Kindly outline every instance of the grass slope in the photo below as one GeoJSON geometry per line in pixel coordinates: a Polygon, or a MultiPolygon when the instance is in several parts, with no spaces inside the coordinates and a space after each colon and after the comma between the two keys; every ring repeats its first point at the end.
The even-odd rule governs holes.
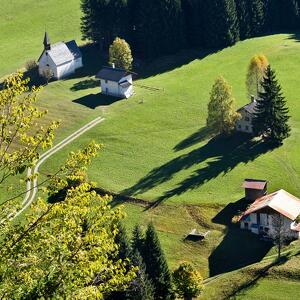
{"type": "MultiPolygon", "coordinates": [[[[300,92],[300,87],[298,83],[300,43],[290,35],[281,34],[262,38],[253,39],[239,43],[235,46],[190,62],[181,66],[181,58],[177,56],[171,57],[179,66],[164,73],[151,76],[136,82],[136,93],[134,97],[113,104],[108,110],[106,122],[93,130],[80,140],[80,143],[93,139],[104,144],[105,148],[90,170],[90,176],[106,189],[146,199],[150,201],[159,201],[174,205],[187,204],[203,204],[212,203],[225,204],[238,200],[244,195],[240,187],[242,179],[246,177],[262,178],[270,181],[270,190],[283,188],[296,195],[300,195],[300,160],[298,155],[299,143],[300,113],[298,96],[300,92]],[[282,147],[272,150],[258,144],[246,142],[238,138],[225,140],[209,140],[205,135],[205,124],[210,88],[218,74],[223,74],[233,86],[237,107],[247,103],[244,81],[248,62],[253,55],[260,52],[265,53],[276,70],[290,109],[292,134],[282,147]],[[140,85],[160,88],[158,90],[150,90],[140,87],[140,85]]],[[[163,69],[166,60],[163,59],[156,63],[163,69]]],[[[58,154],[57,161],[64,155],[58,154]]]]}
{"type": "MultiPolygon", "coordinates": [[[[292,35],[282,34],[244,41],[233,47],[197,59],[189,52],[157,61],[141,74],[142,78],[136,81],[136,94],[128,100],[119,101],[105,107],[106,99],[99,95],[94,96],[95,90],[90,88],[74,90],[74,85],[80,88],[87,79],[82,77],[75,79],[52,83],[45,90],[49,97],[45,102],[49,104],[49,109],[59,113],[59,107],[51,104],[52,89],[58,93],[63,93],[65,106],[79,111],[77,121],[84,118],[81,112],[95,114],[104,112],[106,121],[92,130],[47,162],[41,170],[45,173],[55,170],[64,159],[69,151],[77,149],[92,139],[104,144],[104,148],[91,167],[89,174],[90,178],[106,189],[144,198],[150,201],[161,201],[160,206],[153,210],[130,204],[124,205],[128,215],[126,221],[130,230],[135,223],[145,224],[152,220],[158,229],[162,244],[173,269],[182,260],[192,261],[201,271],[205,277],[232,270],[260,260],[274,251],[271,247],[260,242],[256,237],[240,231],[231,225],[231,218],[246,204],[239,200],[243,197],[243,191],[240,187],[242,179],[246,177],[264,178],[270,181],[270,190],[283,188],[296,195],[300,195],[299,179],[300,163],[298,155],[300,119],[298,102],[299,86],[296,78],[299,71],[299,57],[300,44],[292,35]],[[249,59],[257,52],[264,52],[269,58],[272,66],[276,69],[290,108],[292,135],[281,148],[271,150],[262,145],[245,142],[240,138],[224,140],[210,140],[206,137],[204,128],[210,88],[217,75],[223,74],[233,86],[238,107],[248,102],[245,96],[244,79],[249,59]],[[205,243],[200,244],[183,241],[185,234],[195,227],[211,233],[205,243]],[[231,245],[243,245],[247,253],[240,252],[240,248],[231,245]],[[141,86],[155,87],[159,90],[150,90],[141,86]]],[[[76,117],[71,123],[76,126],[76,117]]],[[[63,122],[68,122],[68,116],[63,122]]]]}
{"type": "Polygon", "coordinates": [[[63,40],[76,39],[79,43],[81,38],[80,29],[80,19],[81,13],[79,0],[69,0],[65,1],[55,0],[22,0],[0,0],[0,4],[1,8],[0,13],[1,26],[0,41],[0,78],[9,73],[13,72],[21,67],[30,59],[35,59],[37,60],[42,50],[42,44],[44,31],[47,30],[50,36],[51,42],[57,42],[63,40]]]}

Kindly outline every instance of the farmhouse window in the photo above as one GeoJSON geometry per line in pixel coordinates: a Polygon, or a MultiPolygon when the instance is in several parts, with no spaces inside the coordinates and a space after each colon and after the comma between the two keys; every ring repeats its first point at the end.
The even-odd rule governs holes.
{"type": "Polygon", "coordinates": [[[106,85],[108,82],[108,80],[105,80],[106,85]]]}
{"type": "Polygon", "coordinates": [[[245,126],[245,128],[248,132],[249,129],[249,126],[245,126]]]}

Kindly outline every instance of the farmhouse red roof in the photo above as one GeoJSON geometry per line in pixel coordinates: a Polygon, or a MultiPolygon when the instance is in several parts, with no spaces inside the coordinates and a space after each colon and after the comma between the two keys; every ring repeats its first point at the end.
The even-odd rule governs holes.
{"type": "Polygon", "coordinates": [[[265,187],[267,183],[267,181],[265,180],[246,179],[245,180],[242,186],[242,187],[248,189],[263,190],[265,187]]]}
{"type": "Polygon", "coordinates": [[[281,190],[265,196],[258,199],[252,204],[250,206],[244,213],[240,218],[241,220],[245,216],[264,208],[268,207],[278,212],[291,220],[295,220],[299,216],[300,212],[300,199],[292,195],[284,190],[281,190]]]}

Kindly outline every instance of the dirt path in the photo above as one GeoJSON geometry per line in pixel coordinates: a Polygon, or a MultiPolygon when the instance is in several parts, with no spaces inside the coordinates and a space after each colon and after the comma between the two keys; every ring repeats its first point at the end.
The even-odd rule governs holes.
{"type": "Polygon", "coordinates": [[[72,134],[50,149],[41,155],[39,160],[33,170],[30,168],[28,169],[27,174],[28,177],[33,176],[33,182],[30,180],[27,181],[26,188],[26,193],[22,203],[22,207],[16,214],[12,215],[12,214],[8,215],[8,218],[11,219],[15,218],[21,214],[25,209],[29,207],[34,200],[38,191],[38,177],[32,175],[37,174],[41,165],[49,158],[57,152],[76,139],[87,131],[94,127],[105,120],[103,117],[98,117],[85,125],[72,134]]]}

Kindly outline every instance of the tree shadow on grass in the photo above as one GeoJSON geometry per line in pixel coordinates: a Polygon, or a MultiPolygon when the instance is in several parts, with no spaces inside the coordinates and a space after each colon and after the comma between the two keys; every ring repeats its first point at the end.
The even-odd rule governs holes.
{"type": "Polygon", "coordinates": [[[182,66],[186,65],[195,60],[202,59],[219,51],[221,49],[208,49],[204,50],[192,49],[185,49],[173,55],[168,55],[160,57],[146,64],[144,64],[137,68],[136,71],[139,75],[139,78],[146,78],[154,76],[171,71],[182,66]]]}
{"type": "Polygon", "coordinates": [[[167,191],[153,202],[154,207],[158,205],[165,200],[174,196],[180,195],[190,190],[195,189],[221,174],[225,174],[235,168],[238,164],[243,163],[245,164],[256,159],[259,156],[272,150],[276,147],[258,140],[250,139],[248,135],[236,134],[229,137],[215,137],[208,141],[207,144],[200,148],[179,156],[159,167],[154,169],[148,174],[131,187],[121,192],[125,195],[133,195],[142,194],[159,185],[171,180],[176,174],[182,170],[186,170],[198,164],[206,162],[206,164],[192,173],[189,177],[178,183],[176,187],[167,191]]]}
{"type": "Polygon", "coordinates": [[[81,81],[74,84],[71,88],[72,91],[76,91],[81,90],[93,88],[100,87],[100,84],[99,80],[91,79],[88,79],[81,81]]]}
{"type": "Polygon", "coordinates": [[[194,145],[203,141],[209,137],[212,133],[212,131],[207,127],[203,127],[199,129],[199,130],[176,145],[173,150],[177,152],[178,151],[183,150],[194,145]]]}
{"type": "Polygon", "coordinates": [[[97,94],[90,94],[77,99],[72,101],[73,102],[87,107],[91,109],[95,109],[100,106],[108,106],[116,102],[121,100],[120,98],[114,97],[109,96],[99,93],[97,94]]]}
{"type": "Polygon", "coordinates": [[[243,198],[236,202],[229,204],[211,220],[215,223],[227,226],[226,233],[222,241],[209,256],[209,264],[210,276],[215,276],[215,275],[235,270],[262,260],[272,247],[272,243],[260,240],[258,235],[256,235],[248,231],[241,230],[238,224],[232,223],[232,218],[238,215],[246,209],[250,203],[243,198]]]}

